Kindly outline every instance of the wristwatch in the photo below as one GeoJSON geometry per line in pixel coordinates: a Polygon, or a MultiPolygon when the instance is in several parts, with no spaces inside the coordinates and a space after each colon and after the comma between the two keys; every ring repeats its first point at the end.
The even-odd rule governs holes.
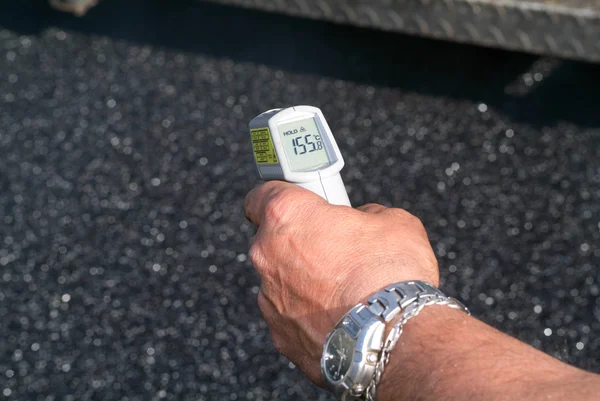
{"type": "Polygon", "coordinates": [[[425,305],[442,304],[469,312],[460,302],[447,296],[430,284],[420,281],[408,281],[391,285],[371,296],[367,305],[358,304],[346,314],[326,337],[321,362],[321,370],[326,385],[343,401],[374,400],[375,387],[379,382],[391,350],[397,341],[402,331],[402,324],[412,317],[416,316],[425,305]],[[384,345],[384,335],[386,324],[399,315],[402,311],[402,319],[394,328],[384,345]]]}

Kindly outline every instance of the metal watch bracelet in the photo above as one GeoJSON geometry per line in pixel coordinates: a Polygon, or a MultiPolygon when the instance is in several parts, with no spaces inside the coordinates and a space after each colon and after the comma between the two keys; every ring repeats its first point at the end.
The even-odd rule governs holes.
{"type": "Polygon", "coordinates": [[[387,323],[402,313],[398,322],[394,325],[385,342],[375,369],[375,373],[372,380],[364,392],[365,401],[375,401],[377,386],[381,381],[385,369],[390,357],[390,353],[398,341],[403,331],[403,328],[407,321],[419,314],[425,306],[434,305],[446,305],[455,309],[460,309],[470,315],[469,311],[462,303],[455,299],[447,296],[438,289],[428,283],[420,281],[407,281],[391,285],[371,296],[368,301],[370,311],[380,317],[387,323]]]}

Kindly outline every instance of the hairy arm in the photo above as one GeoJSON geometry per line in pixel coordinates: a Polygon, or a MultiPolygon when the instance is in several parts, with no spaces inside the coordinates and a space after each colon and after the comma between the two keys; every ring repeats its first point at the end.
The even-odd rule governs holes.
{"type": "MultiPolygon", "coordinates": [[[[296,364],[316,385],[323,385],[320,370],[320,359],[325,336],[350,308],[390,284],[407,280],[422,280],[439,286],[438,265],[424,228],[419,220],[405,211],[372,204],[356,208],[330,205],[317,195],[288,183],[270,182],[251,191],[246,198],[246,217],[260,227],[250,250],[250,258],[261,278],[261,290],[258,296],[258,303],[269,326],[274,344],[278,350],[296,364]]],[[[571,400],[575,401],[600,400],[600,377],[569,366],[461,312],[442,306],[429,306],[407,323],[403,335],[391,354],[390,363],[378,388],[377,401],[434,401],[571,400]]]]}
{"type": "Polygon", "coordinates": [[[404,333],[391,355],[390,363],[379,386],[378,401],[404,400],[421,401],[431,400],[442,401],[482,400],[499,401],[525,400],[529,401],[546,400],[571,400],[575,401],[600,400],[600,376],[583,371],[566,364],[477,320],[458,311],[443,307],[433,306],[424,309],[420,315],[407,323],[404,333]]]}

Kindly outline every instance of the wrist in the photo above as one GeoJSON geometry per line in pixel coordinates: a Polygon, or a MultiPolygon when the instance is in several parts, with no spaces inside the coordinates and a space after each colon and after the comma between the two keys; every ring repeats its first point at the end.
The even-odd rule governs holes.
{"type": "Polygon", "coordinates": [[[403,328],[408,321],[419,315],[421,311],[434,305],[440,305],[468,312],[460,302],[446,296],[436,288],[425,282],[417,281],[407,281],[389,285],[371,296],[368,300],[353,307],[328,335],[324,346],[321,364],[323,374],[331,390],[348,400],[364,397],[370,401],[374,400],[393,349],[403,332],[403,328]],[[385,328],[390,328],[395,318],[399,318],[392,331],[388,336],[384,335],[385,328]]]}
{"type": "MultiPolygon", "coordinates": [[[[369,299],[372,295],[394,283],[413,281],[425,282],[431,284],[434,288],[439,288],[439,276],[437,270],[429,274],[425,272],[413,273],[401,273],[396,269],[387,269],[387,271],[375,274],[353,276],[352,274],[348,275],[355,278],[345,280],[344,284],[340,285],[336,295],[337,300],[333,303],[341,306],[340,310],[344,309],[344,313],[341,313],[338,318],[355,305],[360,303],[367,304],[369,299]]],[[[365,268],[360,268],[365,272],[365,268]]]]}

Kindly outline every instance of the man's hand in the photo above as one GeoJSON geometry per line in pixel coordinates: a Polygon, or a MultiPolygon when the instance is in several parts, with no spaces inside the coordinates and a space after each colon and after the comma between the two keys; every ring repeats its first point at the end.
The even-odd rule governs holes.
{"type": "Polygon", "coordinates": [[[250,258],[261,278],[262,284],[258,299],[261,310],[270,328],[273,341],[278,350],[305,372],[312,381],[322,386],[320,359],[325,336],[348,310],[377,291],[392,283],[408,280],[423,280],[438,286],[439,278],[438,265],[424,228],[419,219],[401,209],[393,209],[374,204],[364,205],[357,210],[344,206],[333,206],[317,195],[293,184],[272,181],[258,187],[248,194],[245,205],[247,218],[260,227],[250,250],[250,258]]]}

